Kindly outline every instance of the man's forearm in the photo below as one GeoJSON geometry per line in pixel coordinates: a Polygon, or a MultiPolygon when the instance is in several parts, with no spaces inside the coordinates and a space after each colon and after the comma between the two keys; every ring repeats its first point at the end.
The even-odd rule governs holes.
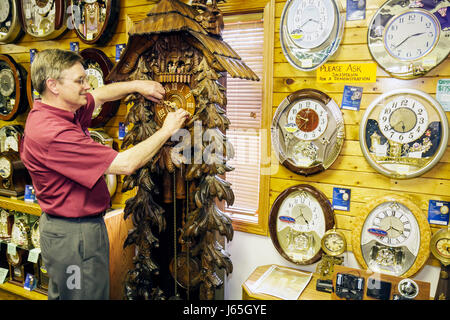
{"type": "Polygon", "coordinates": [[[111,83],[100,87],[92,91],[92,94],[94,98],[96,105],[100,105],[104,103],[109,101],[113,101],[121,99],[129,94],[137,91],[137,81],[127,81],[125,82],[121,82],[111,83]]]}

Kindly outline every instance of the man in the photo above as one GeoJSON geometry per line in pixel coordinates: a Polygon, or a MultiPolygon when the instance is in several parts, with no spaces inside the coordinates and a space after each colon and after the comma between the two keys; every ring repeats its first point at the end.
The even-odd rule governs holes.
{"type": "Polygon", "coordinates": [[[56,49],[48,49],[37,54],[31,68],[31,77],[34,88],[39,92],[41,99],[36,101],[26,120],[24,139],[21,148],[21,158],[30,173],[39,203],[43,212],[40,219],[40,232],[41,254],[50,278],[48,299],[109,299],[109,242],[103,218],[104,213],[110,206],[110,198],[103,174],[130,174],[147,163],[172,134],[182,126],[189,114],[182,109],[169,113],[161,128],[152,136],[133,147],[120,153],[110,148],[93,141],[89,135],[88,129],[94,108],[108,101],[118,100],[133,92],[137,92],[153,102],[159,102],[163,97],[165,92],[161,84],[153,81],[141,80],[109,84],[88,93],[90,89],[82,63],[82,59],[77,53],[56,49]]]}

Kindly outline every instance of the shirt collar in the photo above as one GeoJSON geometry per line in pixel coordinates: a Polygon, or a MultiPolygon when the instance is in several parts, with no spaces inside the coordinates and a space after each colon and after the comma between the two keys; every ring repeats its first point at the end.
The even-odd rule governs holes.
{"type": "Polygon", "coordinates": [[[66,110],[60,109],[44,103],[39,99],[35,99],[33,107],[33,110],[40,111],[49,112],[64,119],[69,121],[74,122],[75,117],[75,113],[66,110]]]}

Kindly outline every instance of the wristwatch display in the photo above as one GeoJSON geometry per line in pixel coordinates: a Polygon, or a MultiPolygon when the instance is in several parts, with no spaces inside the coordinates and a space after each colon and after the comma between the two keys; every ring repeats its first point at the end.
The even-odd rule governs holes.
{"type": "Polygon", "coordinates": [[[22,30],[19,19],[19,0],[2,0],[0,3],[0,43],[12,43],[18,41],[24,33],[22,30]]]}
{"type": "Polygon", "coordinates": [[[319,260],[322,254],[321,249],[321,239],[326,232],[333,227],[334,223],[333,211],[328,200],[322,192],[315,188],[309,185],[297,185],[287,189],[280,194],[273,204],[270,212],[269,223],[270,236],[275,247],[282,256],[289,261],[300,265],[311,264],[319,260]]]}
{"type": "Polygon", "coordinates": [[[27,74],[24,68],[15,62],[11,56],[4,54],[0,55],[0,120],[7,121],[13,120],[16,116],[26,110],[25,81],[27,74]]]}
{"type": "Polygon", "coordinates": [[[394,77],[402,79],[411,79],[423,76],[433,68],[445,60],[450,51],[450,21],[447,16],[450,4],[447,0],[425,1],[417,1],[387,0],[379,9],[370,22],[368,30],[368,46],[373,57],[381,67],[394,77]]]}

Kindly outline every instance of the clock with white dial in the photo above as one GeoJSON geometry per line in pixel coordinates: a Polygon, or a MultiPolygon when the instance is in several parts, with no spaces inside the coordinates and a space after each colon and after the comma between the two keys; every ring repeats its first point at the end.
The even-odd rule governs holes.
{"type": "Polygon", "coordinates": [[[437,0],[424,5],[416,1],[411,1],[406,6],[403,0],[387,0],[380,8],[373,17],[368,27],[368,46],[373,57],[379,65],[394,77],[402,79],[413,79],[424,75],[445,60],[450,51],[450,22],[446,17],[448,13],[449,2],[444,0],[437,0]]]}
{"type": "Polygon", "coordinates": [[[369,203],[364,212],[357,220],[355,227],[355,231],[352,235],[352,246],[356,258],[362,266],[375,272],[407,277],[417,272],[421,268],[428,258],[429,253],[430,229],[426,217],[415,203],[407,198],[395,195],[389,195],[377,199],[369,203]]]}
{"type": "Polygon", "coordinates": [[[326,61],[336,51],[341,40],[344,26],[344,18],[342,9],[339,1],[331,0],[287,0],[281,17],[280,34],[281,45],[285,56],[290,63],[298,69],[308,71],[316,69],[326,61]]]}
{"type": "Polygon", "coordinates": [[[334,224],[333,211],[329,202],[325,195],[317,189],[309,185],[297,185],[287,189],[280,194],[275,201],[270,212],[269,223],[270,236],[275,247],[284,258],[296,264],[310,264],[316,262],[321,256],[321,239],[327,230],[331,229],[334,224]]]}
{"type": "Polygon", "coordinates": [[[24,34],[21,28],[19,18],[19,0],[2,0],[0,3],[0,43],[11,43],[15,42],[20,39],[23,34],[24,34]]]}
{"type": "Polygon", "coordinates": [[[340,231],[336,230],[336,227],[327,231],[322,238],[321,243],[322,250],[329,256],[336,256],[340,255],[346,251],[347,247],[346,239],[344,234],[340,231]]]}

